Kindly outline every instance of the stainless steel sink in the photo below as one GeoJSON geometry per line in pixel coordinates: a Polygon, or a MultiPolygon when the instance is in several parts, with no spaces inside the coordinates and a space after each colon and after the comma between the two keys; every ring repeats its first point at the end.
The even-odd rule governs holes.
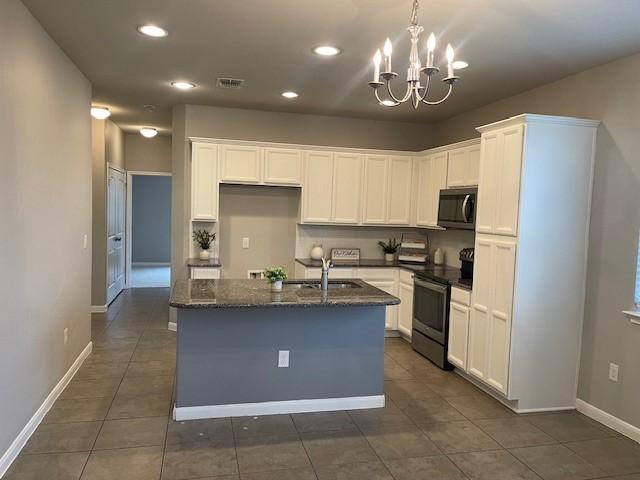
{"type": "MultiPolygon", "coordinates": [[[[305,289],[312,289],[321,290],[321,286],[320,282],[299,282],[293,281],[289,282],[285,281],[283,284],[294,288],[305,289]]],[[[338,289],[361,288],[361,286],[354,282],[346,281],[329,281],[328,286],[328,290],[338,289]]]]}

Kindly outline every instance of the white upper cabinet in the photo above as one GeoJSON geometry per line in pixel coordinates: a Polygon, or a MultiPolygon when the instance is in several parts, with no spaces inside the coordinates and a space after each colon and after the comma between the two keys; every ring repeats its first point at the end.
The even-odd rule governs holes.
{"type": "Polygon", "coordinates": [[[478,185],[479,166],[480,156],[480,143],[472,145],[458,148],[448,151],[448,158],[447,188],[454,188],[472,186],[478,185]]]}
{"type": "Polygon", "coordinates": [[[192,143],[192,185],[191,208],[191,216],[193,221],[209,222],[216,221],[218,217],[218,146],[210,143],[192,143]]]}
{"type": "Polygon", "coordinates": [[[389,168],[387,224],[400,225],[408,225],[410,222],[411,206],[412,168],[412,158],[403,156],[392,156],[389,160],[389,168]]]}
{"type": "Polygon", "coordinates": [[[295,149],[273,148],[264,148],[264,183],[276,185],[285,185],[298,186],[302,184],[302,174],[303,170],[302,155],[302,151],[295,149]]]}
{"type": "Polygon", "coordinates": [[[235,145],[220,145],[220,151],[221,174],[220,179],[222,182],[233,183],[256,184],[261,183],[262,179],[262,174],[263,148],[255,146],[235,145]]]}
{"type": "Polygon", "coordinates": [[[523,124],[487,132],[482,134],[481,147],[480,178],[476,222],[476,232],[512,236],[517,236],[518,226],[518,215],[520,204],[520,190],[523,149],[523,124]]]}
{"type": "Polygon", "coordinates": [[[357,224],[360,220],[360,200],[362,169],[362,158],[360,154],[342,153],[334,153],[334,161],[332,213],[331,219],[333,223],[348,224],[357,224]]]}
{"type": "Polygon", "coordinates": [[[333,154],[329,152],[310,151],[305,153],[304,162],[304,173],[305,171],[302,201],[302,217],[303,222],[312,223],[330,223],[332,218],[333,183],[334,169],[334,161],[333,154]]]}
{"type": "Polygon", "coordinates": [[[418,178],[417,191],[417,204],[416,223],[418,226],[437,227],[437,221],[440,191],[442,189],[446,189],[447,183],[447,166],[448,152],[441,152],[429,156],[417,158],[417,174],[418,178]]]}
{"type": "Polygon", "coordinates": [[[381,155],[364,155],[363,206],[362,222],[365,224],[385,224],[387,217],[387,193],[388,177],[389,157],[381,155]]]}

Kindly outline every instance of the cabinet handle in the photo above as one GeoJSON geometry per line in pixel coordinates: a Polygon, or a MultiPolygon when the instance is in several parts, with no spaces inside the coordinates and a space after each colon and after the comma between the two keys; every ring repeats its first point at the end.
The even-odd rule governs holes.
{"type": "Polygon", "coordinates": [[[467,207],[470,197],[470,196],[468,193],[465,197],[465,198],[462,205],[462,215],[465,222],[468,223],[469,221],[467,213],[467,207]]]}

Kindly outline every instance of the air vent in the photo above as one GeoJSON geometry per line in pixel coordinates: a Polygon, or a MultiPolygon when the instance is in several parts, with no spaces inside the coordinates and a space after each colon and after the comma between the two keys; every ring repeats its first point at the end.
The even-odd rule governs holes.
{"type": "Polygon", "coordinates": [[[244,79],[240,79],[228,78],[219,77],[216,81],[216,88],[233,89],[241,89],[244,84],[244,79]]]}

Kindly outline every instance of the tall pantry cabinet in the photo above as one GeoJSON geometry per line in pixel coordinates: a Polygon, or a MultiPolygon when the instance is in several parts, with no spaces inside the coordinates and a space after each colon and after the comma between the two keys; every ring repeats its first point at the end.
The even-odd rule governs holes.
{"type": "Polygon", "coordinates": [[[482,136],[476,229],[475,256],[466,373],[504,398],[518,411],[572,408],[575,404],[576,387],[585,294],[586,259],[596,132],[599,121],[525,114],[478,128],[482,136]]]}

